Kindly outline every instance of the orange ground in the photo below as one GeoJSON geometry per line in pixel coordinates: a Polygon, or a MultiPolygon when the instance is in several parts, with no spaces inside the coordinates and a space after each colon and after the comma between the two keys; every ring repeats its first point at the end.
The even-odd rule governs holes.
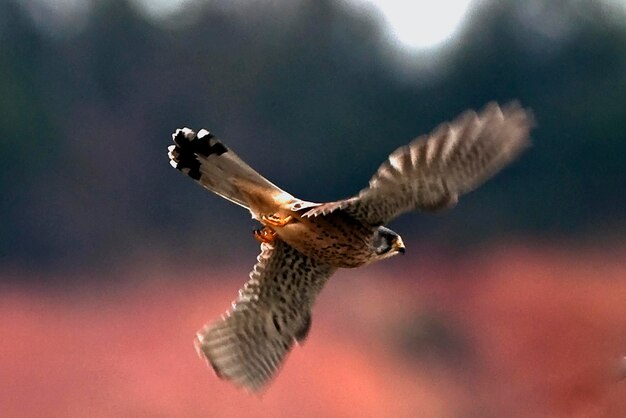
{"type": "Polygon", "coordinates": [[[477,251],[473,257],[410,256],[355,271],[341,271],[328,285],[315,308],[313,327],[305,345],[294,350],[278,378],[261,397],[250,396],[217,379],[197,356],[191,342],[196,329],[225,310],[246,274],[244,266],[216,272],[207,267],[178,271],[166,268],[130,268],[107,289],[85,286],[76,290],[52,290],[33,286],[3,287],[0,292],[0,415],[4,417],[41,416],[78,417],[323,417],[626,417],[626,379],[620,380],[620,360],[626,353],[626,250],[563,250],[545,245],[477,251]],[[207,276],[228,277],[226,281],[214,283],[207,276]]]}

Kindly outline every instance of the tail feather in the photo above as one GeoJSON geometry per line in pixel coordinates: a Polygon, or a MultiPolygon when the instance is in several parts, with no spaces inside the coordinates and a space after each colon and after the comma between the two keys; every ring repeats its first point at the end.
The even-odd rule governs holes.
{"type": "Polygon", "coordinates": [[[170,165],[192,178],[209,190],[249,210],[252,204],[250,191],[262,191],[254,195],[292,197],[266,179],[240,159],[235,153],[225,146],[204,128],[197,133],[188,128],[177,129],[172,135],[175,145],[169,146],[170,165]]]}

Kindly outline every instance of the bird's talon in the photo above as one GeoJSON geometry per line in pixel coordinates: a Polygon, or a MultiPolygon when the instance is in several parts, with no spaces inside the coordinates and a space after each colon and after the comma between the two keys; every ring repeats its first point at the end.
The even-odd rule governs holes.
{"type": "Polygon", "coordinates": [[[263,215],[261,216],[261,220],[262,222],[275,227],[282,227],[286,225],[290,222],[292,221],[293,217],[289,215],[283,218],[275,214],[272,214],[268,215],[263,215]]]}
{"type": "Polygon", "coordinates": [[[261,228],[253,230],[254,237],[261,243],[265,243],[269,244],[273,243],[276,233],[276,232],[266,227],[265,228],[261,228]]]}

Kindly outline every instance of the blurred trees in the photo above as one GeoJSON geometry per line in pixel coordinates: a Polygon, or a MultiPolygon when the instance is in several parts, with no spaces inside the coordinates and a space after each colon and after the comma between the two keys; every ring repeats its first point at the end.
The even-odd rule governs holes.
{"type": "Polygon", "coordinates": [[[432,58],[425,54],[407,54],[399,67],[378,19],[335,1],[302,0],[290,8],[280,2],[256,3],[241,10],[196,4],[160,25],[143,17],[125,0],[98,1],[85,26],[73,32],[55,33],[38,27],[20,1],[3,0],[0,4],[0,185],[1,192],[0,261],[3,265],[71,267],[107,263],[153,251],[198,251],[205,257],[228,259],[243,239],[249,239],[245,212],[206,193],[171,169],[165,156],[171,130],[183,126],[210,129],[261,172],[287,190],[306,199],[324,201],[357,193],[389,152],[469,107],[480,108],[488,101],[518,99],[535,112],[539,127],[533,132],[534,146],[518,163],[461,203],[461,208],[438,217],[405,217],[396,224],[401,232],[435,242],[462,246],[513,234],[583,238],[614,234],[626,225],[626,179],[623,163],[626,153],[626,24],[610,18],[598,3],[581,6],[579,2],[533,2],[532,9],[512,1],[487,3],[475,10],[455,45],[450,45],[442,63],[425,72],[406,70],[432,58]]]}

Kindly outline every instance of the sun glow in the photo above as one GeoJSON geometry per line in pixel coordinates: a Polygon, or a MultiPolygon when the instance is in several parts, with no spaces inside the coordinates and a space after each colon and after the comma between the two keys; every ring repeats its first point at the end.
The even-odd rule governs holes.
{"type": "Polygon", "coordinates": [[[409,48],[424,49],[435,47],[449,39],[454,33],[462,22],[470,6],[476,0],[450,0],[428,1],[386,0],[352,0],[356,3],[369,3],[379,10],[394,36],[400,43],[409,48]]]}
{"type": "MultiPolygon", "coordinates": [[[[403,46],[413,49],[425,49],[438,46],[450,38],[458,28],[472,3],[479,0],[444,0],[434,1],[412,0],[349,0],[356,8],[366,4],[371,6],[379,12],[393,37],[403,46]]],[[[147,14],[155,17],[162,16],[167,16],[185,7],[189,0],[134,0],[147,14]]]]}

